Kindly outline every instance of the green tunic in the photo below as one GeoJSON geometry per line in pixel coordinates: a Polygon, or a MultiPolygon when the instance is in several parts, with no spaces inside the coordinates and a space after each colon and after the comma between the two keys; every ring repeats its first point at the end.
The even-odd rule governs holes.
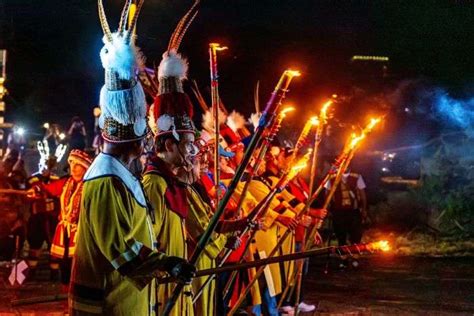
{"type": "Polygon", "coordinates": [[[114,315],[147,315],[154,314],[155,287],[153,278],[161,268],[165,255],[155,250],[155,240],[144,194],[139,182],[120,161],[110,155],[100,154],[85,175],[76,251],[73,264],[69,299],[70,315],[89,315],[93,314],[114,315]]]}

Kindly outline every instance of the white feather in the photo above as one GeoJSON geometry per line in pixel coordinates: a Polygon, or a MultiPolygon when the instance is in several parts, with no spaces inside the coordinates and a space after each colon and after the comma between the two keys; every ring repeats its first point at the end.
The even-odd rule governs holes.
{"type": "Polygon", "coordinates": [[[144,59],[143,55],[138,48],[134,45],[134,41],[126,41],[126,32],[121,37],[117,32],[112,34],[113,41],[109,42],[104,35],[103,39],[104,45],[100,52],[100,56],[104,69],[116,71],[120,78],[125,80],[129,80],[135,76],[135,71],[142,68],[144,64],[144,59]]]}
{"type": "MultiPolygon", "coordinates": [[[[213,114],[212,112],[208,110],[203,114],[202,119],[203,117],[202,126],[203,128],[210,132],[214,132],[214,119],[213,114]]],[[[218,113],[219,117],[219,123],[222,124],[226,123],[227,119],[227,117],[225,113],[221,110],[220,109],[218,113]]]]}
{"type": "Polygon", "coordinates": [[[252,113],[249,119],[250,123],[254,126],[254,130],[258,127],[261,116],[261,113],[252,113]]]}
{"type": "Polygon", "coordinates": [[[175,51],[168,51],[170,52],[165,52],[159,66],[158,73],[158,78],[177,77],[181,80],[186,79],[188,70],[188,64],[187,60],[183,58],[180,54],[175,51]]]}
{"type": "Polygon", "coordinates": [[[238,132],[238,130],[243,128],[245,124],[245,119],[243,115],[239,113],[234,110],[234,111],[231,112],[227,118],[227,124],[232,131],[236,133],[238,132]]]}

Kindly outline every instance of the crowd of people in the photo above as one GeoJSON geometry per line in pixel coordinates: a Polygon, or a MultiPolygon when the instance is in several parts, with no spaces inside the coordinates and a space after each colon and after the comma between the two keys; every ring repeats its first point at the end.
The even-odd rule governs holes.
{"type": "MultiPolygon", "coordinates": [[[[69,176],[58,178],[55,174],[58,144],[54,127],[42,143],[51,155],[42,154],[39,171],[27,178],[22,172],[22,159],[18,151],[10,151],[2,162],[2,180],[13,184],[16,172],[28,180],[22,185],[11,185],[26,208],[9,223],[7,238],[18,236],[28,244],[28,277],[32,278],[46,244],[50,255],[51,277],[68,287],[70,315],[104,314],[109,315],[226,315],[234,309],[254,315],[292,315],[296,308],[303,312],[313,311],[317,306],[304,302],[304,286],[299,288],[299,295],[284,296],[285,289],[299,286],[294,278],[295,262],[269,264],[260,277],[254,268],[219,274],[208,283],[207,276],[195,277],[196,271],[239,262],[249,262],[277,254],[290,254],[304,249],[307,229],[321,226],[328,212],[317,199],[312,205],[306,205],[309,192],[307,172],[299,174],[268,201],[264,210],[256,216],[254,211],[270,194],[298,157],[295,148],[274,141],[266,148],[259,148],[233,191],[222,216],[204,246],[199,242],[207,233],[219,200],[224,196],[241,163],[255,126],[244,125],[245,121],[237,112],[219,117],[220,136],[216,139],[213,114],[204,113],[203,130],[196,130],[193,104],[182,87],[187,74],[188,63],[178,52],[180,42],[195,13],[196,3],[180,23],[154,77],[150,82],[141,83],[135,74],[141,65],[141,55],[137,53],[132,33],[140,10],[140,5],[126,27],[127,16],[122,16],[118,32],[111,33],[100,0],[99,13],[104,33],[104,47],[100,53],[105,72],[105,84],[101,91],[99,127],[101,132],[95,157],[85,152],[85,126],[77,117],[68,132],[71,139],[68,156],[69,176]],[[147,107],[144,89],[152,91],[153,103],[147,107]],[[158,281],[170,275],[175,282],[163,283],[158,281]],[[176,294],[176,281],[185,288],[176,294]],[[290,233],[282,243],[280,239],[289,229],[290,233]],[[260,151],[266,151],[261,159],[256,159],[260,151]],[[219,182],[216,182],[216,166],[219,172],[219,182]]],[[[347,171],[336,191],[332,205],[334,229],[340,244],[361,242],[361,225],[368,211],[362,176],[347,171]]],[[[17,199],[16,194],[0,194],[0,199],[17,199]]],[[[316,244],[322,243],[321,235],[317,234],[313,237],[316,244]]],[[[15,242],[10,241],[10,256],[13,256],[15,242]]],[[[2,205],[15,206],[12,202],[2,200],[2,205]]],[[[124,12],[131,12],[128,0],[124,12]]],[[[329,190],[333,178],[324,186],[329,190]]]]}

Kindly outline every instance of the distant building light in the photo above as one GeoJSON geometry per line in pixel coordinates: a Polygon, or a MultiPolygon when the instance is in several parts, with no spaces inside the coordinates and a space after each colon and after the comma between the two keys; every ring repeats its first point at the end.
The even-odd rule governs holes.
{"type": "Polygon", "coordinates": [[[387,62],[389,61],[389,57],[383,56],[372,56],[358,55],[354,55],[351,59],[351,61],[374,61],[383,62],[387,62]]]}
{"type": "Polygon", "coordinates": [[[389,172],[389,169],[384,167],[382,168],[382,172],[386,173],[389,172]]]}
{"type": "Polygon", "coordinates": [[[410,109],[407,107],[405,107],[404,110],[407,114],[408,113],[410,112],[410,109]]]}

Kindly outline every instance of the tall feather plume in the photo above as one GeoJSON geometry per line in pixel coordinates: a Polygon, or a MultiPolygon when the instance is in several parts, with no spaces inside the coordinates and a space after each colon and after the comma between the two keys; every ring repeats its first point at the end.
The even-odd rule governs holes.
{"type": "Polygon", "coordinates": [[[127,20],[129,13],[130,8],[132,1],[133,0],[127,0],[123,8],[120,19],[118,32],[122,35],[125,30],[127,24],[127,20]]]}
{"type": "Polygon", "coordinates": [[[180,44],[185,33],[196,16],[198,12],[197,8],[200,3],[200,0],[196,0],[191,7],[183,17],[182,17],[174,31],[170,39],[167,50],[169,51],[173,50],[178,51],[180,44]]]}
{"type": "Polygon", "coordinates": [[[137,6],[137,8],[135,14],[132,19],[130,24],[128,30],[126,37],[126,41],[127,43],[131,41],[130,40],[134,32],[134,30],[136,26],[141,9],[144,3],[144,0],[140,0],[137,6]]]}
{"type": "Polygon", "coordinates": [[[98,0],[98,10],[100,22],[104,33],[105,38],[110,42],[112,42],[112,34],[109,27],[105,13],[103,5],[102,0],[98,0]]]}

